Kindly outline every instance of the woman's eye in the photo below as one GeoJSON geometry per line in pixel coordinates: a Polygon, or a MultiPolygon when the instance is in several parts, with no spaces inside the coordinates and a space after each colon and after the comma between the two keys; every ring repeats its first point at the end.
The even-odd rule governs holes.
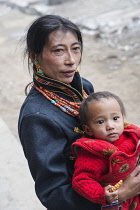
{"type": "Polygon", "coordinates": [[[81,51],[81,47],[77,46],[79,47],[74,47],[73,50],[77,52],[80,52],[81,51]]]}
{"type": "Polygon", "coordinates": [[[55,50],[54,51],[54,52],[59,54],[62,53],[63,53],[63,49],[57,49],[55,50]]]}
{"type": "Polygon", "coordinates": [[[105,121],[102,120],[98,121],[98,124],[103,124],[103,122],[105,121]]]}

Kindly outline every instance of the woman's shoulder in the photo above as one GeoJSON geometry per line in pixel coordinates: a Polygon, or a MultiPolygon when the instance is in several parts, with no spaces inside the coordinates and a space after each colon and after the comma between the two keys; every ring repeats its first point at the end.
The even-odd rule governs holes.
{"type": "MultiPolygon", "coordinates": [[[[45,98],[44,95],[43,95],[33,87],[28,95],[25,100],[21,108],[19,118],[19,122],[26,118],[26,119],[31,117],[33,119],[37,117],[41,118],[39,119],[51,120],[52,122],[52,120],[58,123],[63,125],[65,123],[63,122],[69,121],[67,122],[74,124],[72,125],[79,123],[76,118],[74,118],[64,112],[56,106],[51,103],[50,102],[50,101],[45,98]]],[[[67,124],[68,126],[68,123],[67,124]]]]}
{"type": "Polygon", "coordinates": [[[42,94],[40,94],[33,86],[26,98],[21,108],[21,112],[23,110],[26,112],[34,113],[38,111],[44,102],[44,98],[42,94]]]}
{"type": "Polygon", "coordinates": [[[21,120],[28,116],[32,116],[32,117],[37,115],[38,114],[43,115],[41,116],[46,115],[48,114],[49,115],[51,114],[50,112],[50,108],[48,113],[46,110],[46,106],[48,109],[50,105],[51,105],[49,101],[39,92],[33,87],[32,88],[26,98],[22,105],[20,110],[19,121],[23,121],[21,120]]]}
{"type": "Polygon", "coordinates": [[[82,78],[83,86],[83,87],[87,94],[89,94],[93,92],[94,92],[94,88],[91,82],[84,78],[82,78]]]}

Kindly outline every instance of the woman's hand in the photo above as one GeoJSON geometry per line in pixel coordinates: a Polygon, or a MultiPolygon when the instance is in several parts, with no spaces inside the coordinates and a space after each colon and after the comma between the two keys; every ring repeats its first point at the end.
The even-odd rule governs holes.
{"type": "Polygon", "coordinates": [[[113,192],[108,191],[114,186],[109,185],[105,187],[105,193],[106,201],[109,205],[110,204],[115,201],[118,200],[118,190],[117,190],[113,192]]]}
{"type": "Polygon", "coordinates": [[[130,173],[130,174],[124,182],[122,186],[118,189],[118,195],[119,203],[121,203],[139,194],[140,194],[140,165],[136,167],[133,172],[130,173]]]}

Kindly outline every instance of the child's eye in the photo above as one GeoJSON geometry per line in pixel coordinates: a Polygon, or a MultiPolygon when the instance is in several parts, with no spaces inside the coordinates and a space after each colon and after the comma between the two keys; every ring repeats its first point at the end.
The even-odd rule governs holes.
{"type": "Polygon", "coordinates": [[[99,124],[103,124],[105,122],[103,120],[99,120],[98,123],[99,124]]]}
{"type": "Polygon", "coordinates": [[[112,119],[117,120],[118,120],[119,117],[115,117],[112,119]]]}

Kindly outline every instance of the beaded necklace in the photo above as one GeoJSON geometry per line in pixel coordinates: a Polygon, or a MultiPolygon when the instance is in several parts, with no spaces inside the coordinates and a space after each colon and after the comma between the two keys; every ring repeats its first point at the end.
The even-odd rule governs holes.
{"type": "MultiPolygon", "coordinates": [[[[68,88],[68,84],[65,84],[61,82],[50,78],[45,76],[43,77],[42,77],[39,75],[35,73],[34,74],[34,79],[35,81],[34,81],[36,85],[36,81],[39,84],[39,86],[43,87],[45,90],[46,86],[47,86],[47,87],[55,89],[55,88],[58,89],[67,94],[71,97],[72,97],[75,102],[80,102],[82,98],[82,96],[79,92],[78,90],[72,88],[72,90],[70,85],[68,88]]],[[[75,74],[77,73],[78,75],[77,71],[75,74]]]]}
{"type": "MultiPolygon", "coordinates": [[[[41,93],[54,105],[58,107],[64,112],[74,117],[78,117],[79,113],[79,109],[81,102],[72,102],[65,99],[59,96],[53,92],[46,89],[43,89],[43,87],[38,87],[35,85],[33,86],[41,93]]],[[[87,94],[84,92],[85,97],[87,97],[87,94]]]]}

